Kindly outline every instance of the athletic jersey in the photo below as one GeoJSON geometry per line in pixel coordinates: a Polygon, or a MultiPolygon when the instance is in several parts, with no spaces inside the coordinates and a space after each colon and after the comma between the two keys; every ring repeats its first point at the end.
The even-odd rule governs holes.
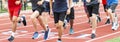
{"type": "Polygon", "coordinates": [[[41,1],[39,0],[30,0],[30,1],[32,4],[32,8],[33,10],[40,6],[40,5],[37,4],[38,1],[41,1]]]}
{"type": "Polygon", "coordinates": [[[107,5],[109,6],[113,4],[118,4],[118,0],[107,0],[107,5]]]}
{"type": "Polygon", "coordinates": [[[54,0],[53,9],[54,12],[62,12],[67,11],[68,7],[67,6],[67,0],[54,0]]]}
{"type": "Polygon", "coordinates": [[[107,4],[107,0],[102,0],[102,4],[105,5],[107,4]]]}
{"type": "Polygon", "coordinates": [[[98,4],[99,3],[98,0],[92,0],[89,2],[88,2],[85,0],[85,4],[88,5],[98,4]]]}
{"type": "Polygon", "coordinates": [[[8,6],[9,8],[13,7],[17,7],[17,6],[21,7],[22,5],[22,3],[21,3],[18,5],[15,4],[16,0],[8,0],[8,6]]]}

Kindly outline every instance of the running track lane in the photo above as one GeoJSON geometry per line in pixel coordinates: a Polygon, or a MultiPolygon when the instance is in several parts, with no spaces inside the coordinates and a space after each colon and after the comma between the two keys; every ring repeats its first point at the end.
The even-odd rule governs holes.
{"type": "MultiPolygon", "coordinates": [[[[85,16],[81,18],[85,18],[81,20],[81,19],[77,18],[77,20],[75,20],[75,23],[76,25],[74,25],[74,28],[75,28],[75,34],[72,35],[68,35],[68,31],[69,29],[68,28],[64,31],[65,33],[63,35],[65,35],[65,36],[63,37],[63,42],[78,42],[81,41],[82,42],[82,41],[85,42],[85,41],[89,41],[94,39],[90,39],[90,36],[84,38],[74,38],[82,34],[90,34],[91,33],[91,28],[89,27],[89,24],[87,23],[87,18],[85,16]],[[67,34],[66,36],[65,34],[67,34]],[[81,22],[79,23],[79,22],[81,22]],[[76,22],[77,21],[77,22],[76,22]]],[[[26,42],[27,41],[27,42],[37,42],[38,41],[38,42],[45,41],[43,40],[42,36],[38,39],[37,40],[33,40],[31,39],[32,33],[31,32],[33,32],[34,31],[32,26],[29,26],[26,28],[26,27],[19,27],[18,30],[24,30],[25,29],[26,31],[30,32],[30,33],[27,34],[27,33],[23,33],[24,34],[20,33],[18,34],[18,37],[17,36],[14,42],[26,42]],[[20,35],[22,35],[21,37],[20,35]],[[19,28],[21,28],[19,29],[19,28]]],[[[111,25],[104,25],[105,22],[103,21],[98,24],[98,29],[97,29],[97,37],[96,37],[96,40],[99,40],[99,39],[97,39],[97,38],[99,38],[99,37],[104,37],[105,35],[109,35],[109,34],[116,33],[117,32],[119,34],[119,30],[118,31],[115,31],[113,32],[113,31],[111,31],[111,25]],[[104,32],[107,32],[107,33],[104,33],[104,32]],[[101,31],[103,31],[101,32],[101,31]],[[99,33],[101,33],[99,34],[99,33]],[[103,29],[104,28],[104,29],[103,29]]],[[[46,42],[50,42],[51,41],[51,42],[55,42],[56,41],[57,34],[54,35],[54,36],[49,38],[49,40],[46,41],[46,42]],[[53,38],[52,40],[51,38],[53,38]]],[[[3,35],[1,34],[0,36],[2,36],[3,38],[0,38],[0,40],[1,42],[7,42],[7,40],[6,39],[4,39],[4,37],[6,38],[6,37],[8,37],[8,35],[3,35]],[[2,41],[1,39],[3,39],[2,41]]],[[[53,29],[52,32],[57,32],[57,30],[56,29],[53,29],[54,28],[54,26],[52,26],[52,29],[53,29]]],[[[9,25],[8,26],[3,26],[4,28],[1,29],[1,30],[4,30],[4,28],[7,28],[8,29],[9,25]]],[[[76,17],[81,15],[80,14],[78,15],[78,14],[76,14],[76,17]]],[[[50,26],[54,24],[50,23],[50,26]]],[[[101,15],[101,17],[106,15],[101,15]]],[[[102,20],[106,20],[106,19],[102,19],[102,20]]],[[[68,27],[70,27],[68,26],[68,27]]],[[[7,30],[7,31],[9,31],[7,30]]],[[[85,13],[84,13],[85,14],[85,13]]],[[[82,14],[83,15],[83,14],[82,14]]],[[[30,25],[30,24],[29,25],[30,25]]],[[[32,24],[31,24],[32,25],[32,24]]],[[[40,29],[41,30],[41,29],[40,29]]]]}

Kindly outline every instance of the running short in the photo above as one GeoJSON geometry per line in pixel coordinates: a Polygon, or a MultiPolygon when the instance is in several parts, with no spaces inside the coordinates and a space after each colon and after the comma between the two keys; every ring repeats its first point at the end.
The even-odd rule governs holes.
{"type": "Polygon", "coordinates": [[[98,15],[99,13],[99,3],[97,4],[88,5],[86,6],[90,17],[93,15],[91,14],[95,14],[98,15]]]}
{"type": "Polygon", "coordinates": [[[112,10],[112,13],[114,13],[116,8],[118,4],[113,4],[109,6],[107,6],[107,8],[112,10]]]}
{"type": "Polygon", "coordinates": [[[74,8],[72,7],[70,11],[70,14],[66,16],[68,17],[66,18],[73,19],[74,19],[74,8]]]}
{"type": "Polygon", "coordinates": [[[43,5],[39,5],[41,6],[37,6],[37,7],[33,9],[32,8],[33,12],[37,10],[39,13],[39,15],[41,15],[45,8],[44,9],[43,5]]]}
{"type": "Polygon", "coordinates": [[[11,17],[16,16],[18,17],[20,13],[21,7],[22,6],[17,6],[15,7],[9,7],[9,12],[11,17]]]}
{"type": "Polygon", "coordinates": [[[63,22],[64,22],[65,17],[66,15],[66,11],[62,12],[54,12],[54,20],[55,24],[59,22],[59,20],[63,22]]]}

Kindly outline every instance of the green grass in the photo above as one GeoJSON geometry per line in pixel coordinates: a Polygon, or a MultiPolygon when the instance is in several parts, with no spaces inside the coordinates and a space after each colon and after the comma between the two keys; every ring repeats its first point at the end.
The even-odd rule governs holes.
{"type": "Polygon", "coordinates": [[[116,37],[118,38],[114,38],[106,41],[107,42],[120,42],[120,37],[116,37]]]}
{"type": "MultiPolygon", "coordinates": [[[[5,9],[1,9],[0,7],[0,13],[4,13],[8,11],[5,9]]],[[[33,7],[30,6],[26,7],[26,10],[33,9],[31,8],[33,7]]],[[[23,8],[22,6],[22,10],[25,10],[23,8]]]]}
{"type": "Polygon", "coordinates": [[[4,13],[8,11],[5,9],[0,9],[0,13],[4,13]]]}

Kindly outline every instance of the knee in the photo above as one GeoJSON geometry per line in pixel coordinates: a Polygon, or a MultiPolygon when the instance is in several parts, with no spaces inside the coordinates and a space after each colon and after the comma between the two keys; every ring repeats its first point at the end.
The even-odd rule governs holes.
{"type": "Polygon", "coordinates": [[[109,11],[107,12],[112,13],[112,10],[110,9],[107,10],[109,11]]]}
{"type": "Polygon", "coordinates": [[[61,21],[58,22],[58,26],[59,28],[63,27],[63,22],[61,21]]]}
{"type": "Polygon", "coordinates": [[[92,14],[92,20],[96,20],[97,19],[97,15],[96,14],[92,14]]]}
{"type": "Polygon", "coordinates": [[[13,17],[12,22],[18,22],[17,19],[18,18],[14,18],[13,17]]]}
{"type": "Polygon", "coordinates": [[[32,14],[30,17],[31,20],[34,20],[35,18],[32,14]]]}

